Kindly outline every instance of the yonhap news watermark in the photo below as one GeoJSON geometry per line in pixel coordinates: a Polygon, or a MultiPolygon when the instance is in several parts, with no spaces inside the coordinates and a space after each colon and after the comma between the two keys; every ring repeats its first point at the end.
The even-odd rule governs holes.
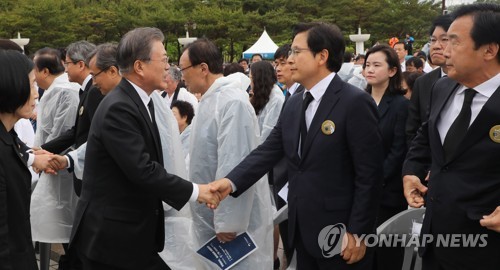
{"type": "MultiPolygon", "coordinates": [[[[487,246],[488,234],[426,234],[420,235],[417,233],[408,233],[404,234],[360,234],[362,235],[353,234],[356,246],[358,247],[363,243],[368,247],[420,247],[432,244],[437,247],[447,247],[451,248],[458,247],[468,247],[472,248],[477,247],[479,248],[487,246]]],[[[340,222],[334,225],[328,225],[320,231],[318,238],[318,243],[324,257],[330,258],[341,253],[347,245],[348,238],[346,234],[346,226],[340,222]]]]}

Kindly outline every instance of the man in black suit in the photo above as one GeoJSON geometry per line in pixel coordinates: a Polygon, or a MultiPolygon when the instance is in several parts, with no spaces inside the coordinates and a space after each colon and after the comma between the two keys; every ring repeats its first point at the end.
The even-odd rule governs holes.
{"type": "MultiPolygon", "coordinates": [[[[89,64],[87,60],[88,57],[96,47],[95,45],[86,41],[79,41],[69,45],[66,50],[65,67],[70,81],[81,85],[80,96],[75,125],[60,136],[42,145],[41,148],[53,153],[61,153],[73,145],[75,149],[87,141],[88,134],[93,116],[99,104],[104,97],[97,88],[93,86],[92,76],[90,74],[89,64]]],[[[75,192],[79,197],[81,189],[81,179],[77,179],[74,175],[73,182],[75,192]]]]}
{"type": "Polygon", "coordinates": [[[224,178],[211,184],[224,195],[239,196],[284,157],[287,162],[289,186],[288,198],[289,210],[289,243],[296,251],[298,269],[371,269],[373,254],[362,241],[357,246],[354,238],[363,234],[373,233],[375,229],[375,221],[381,188],[383,158],[380,133],[377,126],[378,118],[377,108],[373,100],[367,93],[344,82],[336,75],[342,64],[342,59],[345,46],[343,37],[337,26],[323,23],[298,24],[295,32],[291,52],[293,79],[303,85],[306,89],[302,95],[292,95],[283,110],[278,123],[266,141],[255,150],[231,172],[224,178]],[[347,241],[345,250],[335,249],[336,244],[341,244],[342,234],[347,241]],[[342,229],[334,230],[329,225],[342,229]],[[326,240],[337,239],[335,243],[326,240]]]}
{"type": "Polygon", "coordinates": [[[103,99],[95,114],[88,137],[82,191],[77,207],[70,245],[75,246],[84,269],[170,269],[157,254],[163,249],[165,233],[162,200],[177,209],[181,209],[188,201],[210,202],[211,205],[217,205],[219,199],[211,194],[207,185],[196,185],[174,175],[167,173],[163,166],[162,149],[154,114],[154,105],[149,95],[156,89],[165,89],[165,77],[168,70],[168,59],[163,43],[164,37],[161,31],[155,28],[138,28],[129,32],[123,37],[118,46],[117,61],[123,78],[119,85],[103,99]]]}
{"type": "Polygon", "coordinates": [[[437,81],[432,91],[429,120],[422,126],[412,144],[403,168],[403,179],[405,196],[410,206],[421,207],[425,201],[426,211],[421,233],[435,239],[420,250],[423,260],[423,269],[499,269],[500,233],[481,226],[480,221],[493,212],[500,204],[500,168],[497,163],[500,158],[500,128],[498,121],[500,117],[500,56],[499,48],[500,40],[498,29],[500,22],[500,5],[490,4],[475,4],[460,7],[451,16],[455,19],[448,30],[449,43],[444,53],[449,77],[437,81]],[[465,237],[477,237],[483,234],[485,241],[479,241],[479,246],[471,247],[464,241],[460,241],[454,246],[444,246],[436,241],[437,235],[453,234],[465,237]],[[432,159],[428,189],[419,182],[425,174],[432,159]]]}
{"type": "Polygon", "coordinates": [[[407,145],[409,145],[416,135],[418,130],[423,123],[427,122],[431,95],[431,90],[435,82],[442,77],[446,75],[447,68],[445,59],[443,53],[448,43],[447,31],[452,21],[450,15],[441,15],[435,19],[430,30],[430,43],[429,56],[433,64],[439,67],[422,76],[415,81],[409,107],[409,112],[406,125],[407,145]]]}

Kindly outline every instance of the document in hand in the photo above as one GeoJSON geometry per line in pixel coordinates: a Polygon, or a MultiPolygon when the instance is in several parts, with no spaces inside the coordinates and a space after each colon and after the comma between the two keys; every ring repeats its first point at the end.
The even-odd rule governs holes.
{"type": "Polygon", "coordinates": [[[255,243],[251,236],[246,232],[244,232],[236,237],[235,239],[229,242],[225,242],[223,243],[217,240],[215,236],[211,239],[196,252],[201,255],[210,261],[218,266],[223,270],[230,269],[252,253],[258,248],[255,243]]]}

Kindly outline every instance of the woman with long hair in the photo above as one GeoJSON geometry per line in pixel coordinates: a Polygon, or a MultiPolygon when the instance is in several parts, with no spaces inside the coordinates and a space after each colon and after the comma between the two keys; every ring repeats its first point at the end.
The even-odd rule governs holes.
{"type": "MultiPolygon", "coordinates": [[[[368,84],[366,91],[371,94],[377,105],[379,113],[379,128],[382,138],[384,153],[384,166],[383,189],[379,211],[377,218],[377,227],[394,215],[406,209],[407,203],[403,194],[403,189],[401,177],[402,166],[407,151],[405,131],[405,126],[408,113],[408,108],[409,102],[404,96],[405,92],[401,87],[402,74],[398,57],[394,49],[386,45],[378,45],[373,47],[367,52],[364,67],[364,73],[368,84]]],[[[377,269],[401,269],[403,254],[403,249],[389,250],[383,248],[376,250],[376,260],[377,269]]]]}
{"type": "Polygon", "coordinates": [[[269,62],[263,61],[252,63],[250,70],[251,87],[250,94],[250,102],[254,108],[258,119],[261,139],[260,142],[263,142],[267,137],[276,124],[284,102],[284,95],[280,88],[276,85],[277,81],[277,77],[273,67],[269,62]]]}

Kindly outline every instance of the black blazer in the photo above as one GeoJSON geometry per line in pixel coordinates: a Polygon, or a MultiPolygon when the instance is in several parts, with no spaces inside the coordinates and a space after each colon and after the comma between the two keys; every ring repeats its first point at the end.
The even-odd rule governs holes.
{"type": "Polygon", "coordinates": [[[53,153],[60,153],[73,145],[77,148],[86,142],[92,119],[97,108],[104,96],[101,93],[98,88],[92,85],[93,83],[92,78],[86,85],[84,90],[80,95],[80,99],[77,112],[78,114],[75,121],[75,125],[70,129],[65,132],[58,137],[42,145],[41,147],[46,150],[53,153]]]}
{"type": "Polygon", "coordinates": [[[407,151],[405,131],[405,126],[408,114],[408,106],[409,102],[403,95],[397,95],[385,94],[378,105],[379,119],[379,126],[381,133],[384,152],[384,166],[383,189],[381,205],[385,207],[394,208],[404,208],[408,205],[404,196],[401,175],[401,170],[407,151]]]}
{"type": "Polygon", "coordinates": [[[356,234],[374,233],[375,221],[381,188],[383,159],[380,133],[378,127],[378,117],[375,103],[369,94],[343,81],[336,75],[326,90],[310,126],[301,158],[298,156],[300,116],[303,99],[302,95],[294,95],[289,98],[275,127],[265,142],[244,159],[227,177],[233,181],[238,190],[231,195],[238,196],[252,185],[284,156],[287,163],[289,184],[288,203],[289,245],[293,247],[299,230],[303,242],[308,252],[314,257],[323,258],[318,242],[319,232],[327,226],[341,223],[345,224],[347,231],[356,234]],[[333,134],[327,135],[322,132],[322,123],[328,119],[336,125],[333,134]]]}
{"type": "MultiPolygon", "coordinates": [[[[444,234],[456,233],[463,234],[487,234],[487,246],[479,248],[451,248],[442,250],[441,258],[456,263],[456,269],[473,269],[477,267],[477,262],[481,262],[481,269],[497,269],[500,264],[499,252],[500,248],[500,234],[480,226],[479,220],[485,215],[492,213],[495,208],[500,205],[500,143],[495,143],[490,137],[490,129],[499,124],[500,114],[500,93],[499,89],[491,96],[469,128],[463,142],[449,161],[445,161],[442,144],[437,127],[438,120],[443,108],[458,87],[457,83],[448,78],[441,78],[435,85],[432,91],[431,106],[429,119],[419,131],[410,148],[403,169],[403,175],[425,175],[428,164],[432,161],[431,172],[426,200],[426,212],[421,233],[444,234]]],[[[426,248],[421,248],[420,253],[425,254],[426,248]]]]}
{"type": "Polygon", "coordinates": [[[407,144],[409,145],[416,135],[418,130],[421,126],[428,118],[429,108],[431,96],[431,90],[436,81],[441,78],[441,68],[436,68],[436,69],[418,78],[415,82],[412,93],[410,101],[408,119],[406,125],[407,144]]]}
{"type": "Polygon", "coordinates": [[[19,140],[14,130],[7,132],[1,121],[0,124],[0,151],[1,155],[0,160],[0,270],[21,270],[30,269],[34,270],[38,269],[37,265],[31,236],[30,213],[31,174],[23,157],[28,156],[20,151],[23,143],[19,140]]]}
{"type": "Polygon", "coordinates": [[[144,264],[164,248],[164,221],[162,200],[178,210],[188,202],[193,190],[193,184],[179,177],[167,173],[164,168],[160,140],[146,108],[132,85],[123,78],[118,86],[104,98],[96,112],[90,130],[87,144],[82,192],[77,206],[70,245],[74,242],[79,251],[92,260],[122,268],[140,269],[144,264]]]}

